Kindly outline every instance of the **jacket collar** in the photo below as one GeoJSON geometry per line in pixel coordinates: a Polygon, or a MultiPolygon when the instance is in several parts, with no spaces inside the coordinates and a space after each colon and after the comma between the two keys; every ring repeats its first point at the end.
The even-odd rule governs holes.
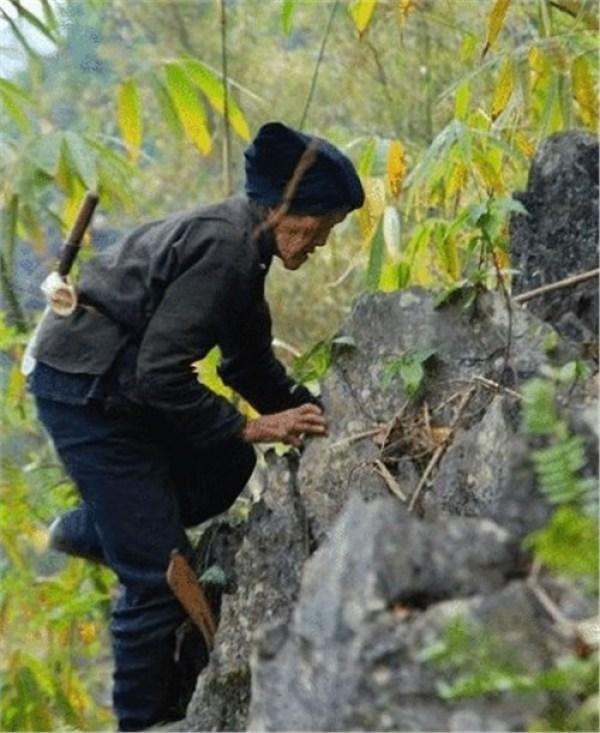
{"type": "Polygon", "coordinates": [[[275,250],[275,238],[273,230],[271,226],[267,224],[265,216],[264,208],[248,199],[247,201],[250,221],[250,236],[258,251],[261,268],[265,270],[269,269],[275,250]]]}

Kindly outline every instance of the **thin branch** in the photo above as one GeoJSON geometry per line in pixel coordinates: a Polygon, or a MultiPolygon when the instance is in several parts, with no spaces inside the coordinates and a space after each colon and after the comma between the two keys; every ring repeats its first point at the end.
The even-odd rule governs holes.
{"type": "Polygon", "coordinates": [[[439,445],[428,464],[412,496],[408,507],[409,511],[413,511],[417,500],[432,471],[437,465],[445,451],[458,425],[458,423],[468,403],[476,390],[476,387],[471,387],[463,396],[458,406],[456,415],[452,423],[449,428],[449,431],[444,441],[439,445]]]}
{"type": "Polygon", "coordinates": [[[494,381],[484,377],[477,375],[473,378],[482,384],[487,387],[496,391],[503,391],[512,396],[519,399],[523,399],[523,396],[519,393],[494,381]]]}
{"type": "Polygon", "coordinates": [[[578,283],[593,279],[598,277],[600,273],[600,267],[578,275],[568,277],[562,280],[549,284],[540,287],[520,294],[513,298],[514,301],[522,303],[543,294],[574,285],[578,283]]]}
{"type": "Polygon", "coordinates": [[[313,74],[310,87],[299,126],[299,129],[302,130],[306,121],[311,102],[315,92],[318,75],[323,58],[326,45],[329,36],[336,11],[339,4],[339,0],[335,0],[330,15],[329,19],[323,38],[313,74]]]}
{"type": "Polygon", "coordinates": [[[220,0],[221,51],[222,53],[222,81],[224,97],[224,108],[223,112],[224,118],[224,159],[223,163],[224,171],[225,196],[229,196],[232,192],[231,146],[231,127],[229,114],[228,73],[227,42],[226,5],[226,0],[220,0]]]}

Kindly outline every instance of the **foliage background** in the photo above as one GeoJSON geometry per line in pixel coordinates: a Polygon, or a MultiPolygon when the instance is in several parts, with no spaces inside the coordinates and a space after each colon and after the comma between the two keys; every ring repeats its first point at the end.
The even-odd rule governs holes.
{"type": "MultiPolygon", "coordinates": [[[[274,117],[327,138],[343,148],[357,164],[367,192],[366,206],[340,226],[319,258],[291,275],[275,263],[268,286],[279,355],[290,365],[318,341],[316,369],[307,368],[306,358],[294,364],[314,378],[327,366],[326,345],[357,294],[366,289],[390,290],[414,284],[446,290],[467,284],[511,288],[507,222],[516,205],[509,193],[524,187],[530,160],[539,142],[551,133],[577,126],[597,131],[597,19],[594,0],[177,0],[0,0],[0,290],[5,316],[0,323],[2,410],[2,598],[0,603],[2,692],[1,723],[3,730],[95,729],[111,725],[106,689],[108,650],[106,619],[114,582],[110,572],[45,553],[46,526],[58,512],[77,502],[76,493],[38,427],[17,365],[41,304],[36,288],[52,262],[86,189],[96,188],[102,198],[93,233],[80,260],[138,223],[242,189],[242,152],[259,125],[274,117]],[[227,95],[222,80],[222,12],[226,11],[227,95]]],[[[214,385],[214,355],[200,368],[206,381],[214,385]]]]}

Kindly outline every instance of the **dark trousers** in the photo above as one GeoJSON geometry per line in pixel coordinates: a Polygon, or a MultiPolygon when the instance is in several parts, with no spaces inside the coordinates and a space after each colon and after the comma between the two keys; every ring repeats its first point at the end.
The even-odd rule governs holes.
{"type": "Polygon", "coordinates": [[[139,730],[169,717],[172,692],[168,684],[174,674],[175,630],[187,615],[167,585],[165,576],[171,550],[178,549],[191,558],[191,549],[184,527],[198,524],[226,510],[241,492],[256,465],[252,446],[239,439],[232,439],[203,450],[194,450],[184,437],[155,411],[141,410],[134,414],[118,409],[106,410],[101,402],[93,400],[83,405],[68,404],[35,396],[39,417],[49,434],[66,469],[79,489],[83,502],[76,516],[83,543],[98,544],[107,562],[117,575],[122,586],[122,592],[113,610],[111,627],[115,662],[113,699],[120,730],[139,730]]]}

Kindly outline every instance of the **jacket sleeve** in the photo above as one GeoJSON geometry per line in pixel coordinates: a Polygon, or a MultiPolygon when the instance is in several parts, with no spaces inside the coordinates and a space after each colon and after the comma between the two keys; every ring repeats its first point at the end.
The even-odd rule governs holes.
{"type": "Polygon", "coordinates": [[[322,407],[320,400],[311,394],[309,390],[288,376],[284,367],[276,358],[272,349],[271,319],[268,305],[263,298],[240,327],[235,341],[221,344],[222,359],[217,372],[222,380],[242,396],[261,414],[269,414],[296,407],[309,402],[322,407]]]}
{"type": "Polygon", "coordinates": [[[137,390],[146,403],[164,412],[167,418],[186,434],[193,445],[203,447],[239,434],[246,419],[226,400],[200,383],[192,366],[193,362],[204,357],[220,340],[220,335],[231,315],[231,298],[237,287],[237,275],[234,268],[228,265],[216,241],[204,256],[170,284],[145,331],[138,354],[136,374],[137,390]]]}

